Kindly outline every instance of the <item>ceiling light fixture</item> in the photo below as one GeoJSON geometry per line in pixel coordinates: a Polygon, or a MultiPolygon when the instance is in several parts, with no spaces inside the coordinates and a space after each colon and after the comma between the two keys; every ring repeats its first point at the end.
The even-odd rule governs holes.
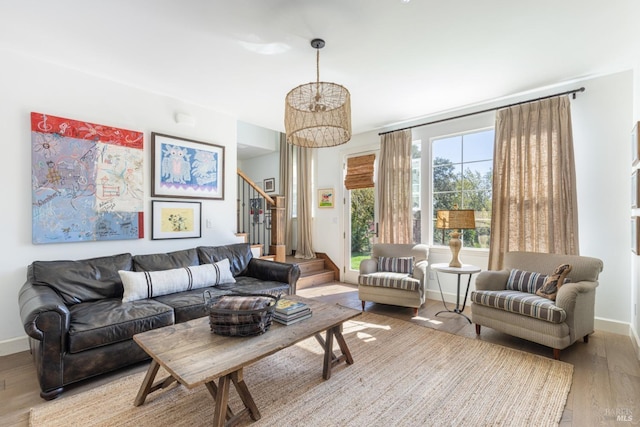
{"type": "Polygon", "coordinates": [[[348,142],[351,138],[351,118],[350,93],[345,87],[334,83],[320,82],[319,75],[319,50],[326,45],[323,39],[312,39],[311,46],[317,50],[316,82],[307,83],[294,88],[285,97],[285,123],[286,139],[289,144],[305,147],[315,148],[336,146],[348,142]]]}

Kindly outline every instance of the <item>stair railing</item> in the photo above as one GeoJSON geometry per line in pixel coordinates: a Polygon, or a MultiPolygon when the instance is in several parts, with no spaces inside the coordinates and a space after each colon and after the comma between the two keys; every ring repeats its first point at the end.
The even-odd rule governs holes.
{"type": "Polygon", "coordinates": [[[283,196],[269,196],[244,173],[238,168],[237,225],[238,232],[247,235],[247,241],[253,245],[263,245],[262,253],[266,255],[273,255],[276,261],[284,262],[286,252],[284,238],[285,213],[283,196]]]}

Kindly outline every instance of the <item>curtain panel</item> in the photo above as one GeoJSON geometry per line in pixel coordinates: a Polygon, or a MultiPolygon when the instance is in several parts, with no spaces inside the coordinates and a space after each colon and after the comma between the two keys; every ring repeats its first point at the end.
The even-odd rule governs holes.
{"type": "Polygon", "coordinates": [[[510,251],[526,251],[567,254],[579,254],[577,207],[574,156],[569,97],[561,96],[519,105],[499,110],[496,115],[491,232],[489,260],[489,270],[502,269],[504,253],[510,251]]]}
{"type": "Polygon", "coordinates": [[[297,241],[295,257],[303,259],[312,259],[316,257],[313,247],[312,234],[313,209],[312,202],[312,190],[311,186],[312,180],[312,148],[300,147],[296,147],[294,152],[297,153],[296,159],[297,167],[297,241]]]}
{"type": "Polygon", "coordinates": [[[408,244],[413,242],[411,202],[412,198],[411,187],[412,170],[411,165],[412,136],[410,130],[405,130],[382,135],[378,176],[379,230],[379,243],[385,243],[408,244]]]}
{"type": "Polygon", "coordinates": [[[279,159],[280,169],[279,181],[280,185],[280,191],[285,199],[285,225],[284,233],[285,251],[286,255],[291,255],[294,246],[292,228],[293,204],[293,166],[294,146],[287,143],[285,134],[280,132],[280,155],[279,159]]]}

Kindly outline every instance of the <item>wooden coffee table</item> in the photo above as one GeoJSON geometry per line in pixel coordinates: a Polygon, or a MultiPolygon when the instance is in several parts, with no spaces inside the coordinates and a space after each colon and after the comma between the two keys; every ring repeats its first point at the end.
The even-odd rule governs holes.
{"type": "Polygon", "coordinates": [[[353,364],[353,359],[342,333],[342,323],[359,315],[360,311],[335,305],[331,305],[295,296],[289,295],[285,298],[300,300],[308,304],[312,310],[312,317],[286,327],[274,321],[270,329],[265,334],[249,337],[227,337],[214,334],[210,331],[209,318],[205,317],[182,323],[145,332],[134,336],[133,340],[153,358],[134,402],[135,407],[142,405],[148,394],[166,387],[176,381],[190,389],[204,384],[215,401],[214,426],[221,426],[235,422],[238,418],[248,413],[252,420],[260,420],[260,413],[243,378],[243,368],[263,358],[310,337],[315,336],[324,349],[323,379],[330,379],[332,367],[344,361],[348,364],[353,364]],[[228,405],[230,386],[232,382],[246,408],[235,414],[228,405]],[[153,382],[161,366],[170,373],[169,377],[153,382]],[[333,350],[334,336],[342,354],[336,355],[333,350]],[[320,335],[326,330],[325,339],[320,335]]]}

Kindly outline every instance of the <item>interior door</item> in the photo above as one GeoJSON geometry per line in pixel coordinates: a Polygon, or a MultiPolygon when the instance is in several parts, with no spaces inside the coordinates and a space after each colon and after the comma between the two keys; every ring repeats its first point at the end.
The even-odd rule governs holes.
{"type": "Polygon", "coordinates": [[[357,186],[361,188],[348,189],[345,185],[345,218],[344,222],[345,226],[345,258],[344,263],[345,267],[343,280],[348,283],[357,283],[360,260],[370,257],[372,245],[377,242],[378,232],[378,223],[376,195],[377,194],[374,177],[375,164],[378,157],[378,151],[350,155],[347,159],[347,181],[351,169],[349,159],[361,158],[373,155],[371,169],[365,168],[364,173],[370,173],[371,177],[361,179],[369,182],[357,186]]]}

